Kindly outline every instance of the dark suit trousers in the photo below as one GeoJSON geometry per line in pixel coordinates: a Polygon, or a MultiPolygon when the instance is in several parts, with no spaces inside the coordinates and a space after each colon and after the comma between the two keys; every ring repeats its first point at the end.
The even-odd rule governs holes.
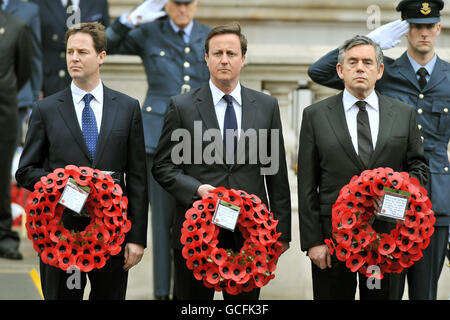
{"type": "MultiPolygon", "coordinates": [[[[182,249],[174,249],[175,289],[178,300],[213,300],[215,290],[204,286],[203,281],[196,279],[193,274],[193,271],[187,268],[185,259],[182,255],[182,249]]],[[[221,229],[218,238],[219,242],[217,246],[218,247],[226,249],[232,249],[236,252],[240,251],[244,242],[243,238],[237,230],[233,233],[225,229],[221,229]]],[[[259,300],[260,289],[257,288],[248,293],[243,293],[236,295],[231,295],[224,291],[222,292],[224,300],[259,300]]]]}
{"type": "Polygon", "coordinates": [[[406,276],[408,283],[408,296],[410,300],[437,300],[438,282],[445,260],[446,247],[448,242],[449,228],[448,226],[435,226],[434,234],[431,236],[429,245],[423,252],[423,257],[409,268],[403,271],[401,275],[401,287],[398,293],[400,300],[403,295],[404,290],[405,278],[406,276]]]}
{"type": "Polygon", "coordinates": [[[169,296],[170,292],[171,275],[172,269],[171,232],[173,219],[175,212],[175,199],[165,190],[161,187],[159,183],[155,180],[151,171],[153,164],[153,155],[147,153],[147,175],[149,199],[151,208],[152,239],[153,247],[152,251],[153,257],[153,280],[154,296],[157,297],[169,296]]]}
{"type": "Polygon", "coordinates": [[[17,249],[19,245],[20,240],[17,233],[11,230],[12,224],[11,201],[11,169],[14,152],[16,148],[16,133],[11,133],[12,137],[6,140],[0,140],[0,217],[0,246],[7,248],[12,247],[17,249]]]}
{"type": "Polygon", "coordinates": [[[41,282],[44,298],[47,300],[83,300],[84,291],[87,281],[87,277],[89,277],[91,288],[89,300],[125,300],[128,276],[128,272],[123,270],[124,260],[123,248],[117,256],[111,256],[102,269],[94,269],[88,273],[72,270],[64,271],[58,268],[45,264],[40,258],[40,270],[41,282]]]}
{"type": "MultiPolygon", "coordinates": [[[[359,283],[359,294],[361,300],[395,300],[400,284],[400,279],[399,275],[383,274],[384,278],[377,284],[373,278],[369,280],[365,275],[353,272],[347,268],[345,263],[338,260],[335,255],[332,255],[332,267],[322,270],[313,263],[312,264],[313,295],[315,300],[354,300],[358,281],[359,283]]],[[[331,217],[321,217],[322,234],[326,238],[331,238],[331,217]]],[[[378,233],[385,232],[389,232],[394,225],[379,220],[375,220],[373,227],[378,233]]]]}
{"type": "MultiPolygon", "coordinates": [[[[124,245],[122,245],[122,249],[119,254],[110,257],[103,268],[99,269],[94,269],[87,273],[76,270],[70,270],[64,271],[58,268],[45,264],[40,258],[40,268],[41,284],[45,300],[82,300],[88,276],[90,281],[91,289],[89,300],[124,300],[126,295],[128,272],[123,270],[124,260],[124,245]]],[[[62,220],[67,229],[71,230],[80,231],[86,227],[90,219],[70,214],[70,210],[66,210],[62,216],[62,220]]]]}

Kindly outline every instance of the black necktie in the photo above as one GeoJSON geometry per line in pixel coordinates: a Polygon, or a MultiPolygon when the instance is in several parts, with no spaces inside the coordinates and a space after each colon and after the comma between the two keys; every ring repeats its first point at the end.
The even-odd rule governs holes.
{"type": "Polygon", "coordinates": [[[417,72],[418,76],[419,74],[419,79],[418,81],[421,88],[423,90],[427,83],[426,77],[428,74],[427,70],[425,68],[421,67],[417,72]]]}
{"type": "Polygon", "coordinates": [[[67,11],[67,7],[68,9],[71,5],[72,7],[72,1],[70,0],[67,1],[66,9],[67,11]]]}
{"type": "MultiPolygon", "coordinates": [[[[237,121],[235,112],[233,106],[233,99],[231,95],[224,95],[223,97],[227,104],[224,121],[224,126],[223,130],[224,130],[223,136],[224,148],[225,154],[233,152],[234,153],[237,147],[237,135],[235,134],[237,129],[237,121]],[[232,143],[234,147],[231,146],[232,143]],[[228,149],[227,147],[228,144],[228,149]]],[[[231,157],[226,156],[226,160],[231,157]]],[[[230,158],[234,160],[234,156],[230,158]]]]}
{"type": "Polygon", "coordinates": [[[371,135],[370,126],[368,115],[366,108],[366,101],[359,101],[355,103],[359,109],[357,116],[357,128],[358,146],[358,150],[359,156],[367,169],[369,162],[371,156],[373,152],[373,147],[371,135]]]}
{"type": "Polygon", "coordinates": [[[184,43],[184,35],[185,33],[183,29],[181,29],[177,32],[178,34],[181,38],[183,41],[184,43]]]}

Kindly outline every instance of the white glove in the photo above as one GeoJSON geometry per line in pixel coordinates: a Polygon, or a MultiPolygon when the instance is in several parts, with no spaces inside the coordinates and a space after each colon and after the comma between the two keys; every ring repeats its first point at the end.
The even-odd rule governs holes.
{"type": "Polygon", "coordinates": [[[136,26],[137,25],[153,21],[167,14],[166,12],[162,10],[167,1],[168,0],[146,0],[134,10],[133,10],[129,16],[129,21],[136,26]]]}
{"type": "Polygon", "coordinates": [[[409,23],[405,20],[397,20],[381,26],[366,35],[375,42],[379,44],[382,50],[393,48],[399,44],[400,44],[402,37],[409,32],[409,23]]]}

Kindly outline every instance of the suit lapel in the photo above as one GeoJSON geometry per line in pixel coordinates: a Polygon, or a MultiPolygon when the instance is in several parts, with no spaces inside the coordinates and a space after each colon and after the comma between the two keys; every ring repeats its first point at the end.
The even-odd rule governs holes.
{"type": "Polygon", "coordinates": [[[106,143],[111,132],[114,126],[115,120],[117,114],[118,108],[116,101],[116,97],[112,94],[112,90],[103,85],[104,93],[103,110],[102,115],[102,119],[98,139],[94,161],[93,162],[93,166],[95,167],[101,158],[103,152],[105,148],[106,143]]]}
{"type": "MultiPolygon", "coordinates": [[[[256,99],[254,97],[247,88],[241,85],[242,108],[241,129],[241,134],[238,143],[237,150],[241,150],[240,147],[243,144],[245,144],[245,139],[243,139],[242,132],[246,132],[248,129],[255,128],[254,124],[255,118],[256,113],[257,115],[257,108],[255,103],[256,99]]],[[[243,154],[237,154],[241,156],[237,159],[237,163],[245,163],[248,161],[243,161],[242,157],[249,157],[248,151],[243,154]]]]}
{"type": "Polygon", "coordinates": [[[376,162],[378,157],[382,154],[384,148],[391,135],[392,128],[394,124],[394,111],[392,103],[387,99],[383,96],[378,94],[379,102],[379,127],[376,146],[374,151],[369,162],[369,168],[372,168],[376,162]]]}
{"type": "Polygon", "coordinates": [[[91,160],[90,154],[85,142],[80,126],[78,122],[72,97],[70,87],[69,85],[61,94],[62,97],[58,98],[59,103],[58,110],[66,125],[69,129],[76,142],[87,158],[91,160]]]}
{"type": "Polygon", "coordinates": [[[427,91],[431,89],[437,85],[443,82],[447,76],[448,71],[447,66],[447,64],[443,63],[441,59],[437,57],[436,63],[433,71],[427,84],[424,89],[424,91],[427,91]]]}
{"type": "Polygon", "coordinates": [[[329,123],[333,130],[337,138],[343,149],[348,156],[361,171],[365,170],[364,169],[364,165],[357,154],[354,148],[348,128],[345,116],[344,108],[342,103],[343,92],[335,96],[335,103],[331,103],[328,107],[329,111],[326,115],[329,123]]]}
{"type": "Polygon", "coordinates": [[[407,56],[407,55],[406,51],[401,57],[396,60],[397,68],[399,73],[413,85],[418,91],[422,91],[418,82],[417,77],[411,64],[407,56]]]}
{"type": "MultiPolygon", "coordinates": [[[[212,97],[211,91],[209,87],[209,82],[201,87],[199,89],[194,95],[194,101],[197,109],[204,124],[206,129],[214,129],[220,131],[220,129],[217,118],[212,97]]],[[[222,138],[218,141],[214,139],[215,149],[219,152],[218,157],[222,158],[224,157],[223,148],[223,143],[222,138]]]]}

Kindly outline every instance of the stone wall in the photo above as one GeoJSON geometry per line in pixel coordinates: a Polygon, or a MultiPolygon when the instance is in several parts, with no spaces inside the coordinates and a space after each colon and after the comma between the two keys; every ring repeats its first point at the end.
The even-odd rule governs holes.
{"type": "MultiPolygon", "coordinates": [[[[297,152],[298,126],[301,119],[301,110],[296,110],[314,101],[322,99],[337,92],[311,82],[306,72],[309,66],[321,56],[340,45],[343,41],[357,34],[366,34],[378,24],[382,24],[398,19],[400,15],[394,10],[398,1],[386,0],[310,0],[229,0],[225,1],[213,0],[198,0],[201,4],[195,18],[200,22],[211,26],[232,21],[239,21],[249,42],[246,64],[242,72],[241,81],[247,87],[268,92],[279,100],[289,166],[294,167],[297,152]],[[300,95],[304,97],[311,97],[311,101],[305,99],[294,104],[295,91],[300,84],[312,90],[311,95],[300,95]],[[293,124],[292,119],[298,120],[293,124]]],[[[107,57],[107,62],[102,68],[102,77],[107,85],[127,93],[143,102],[147,87],[145,75],[139,57],[115,55],[107,57]]],[[[445,60],[450,61],[450,5],[442,11],[442,32],[437,42],[437,54],[445,60]]],[[[138,0],[109,0],[111,17],[115,20],[122,12],[128,12],[142,2],[138,0]]],[[[385,54],[394,58],[399,56],[407,47],[404,39],[399,47],[386,51],[385,54]]]]}

